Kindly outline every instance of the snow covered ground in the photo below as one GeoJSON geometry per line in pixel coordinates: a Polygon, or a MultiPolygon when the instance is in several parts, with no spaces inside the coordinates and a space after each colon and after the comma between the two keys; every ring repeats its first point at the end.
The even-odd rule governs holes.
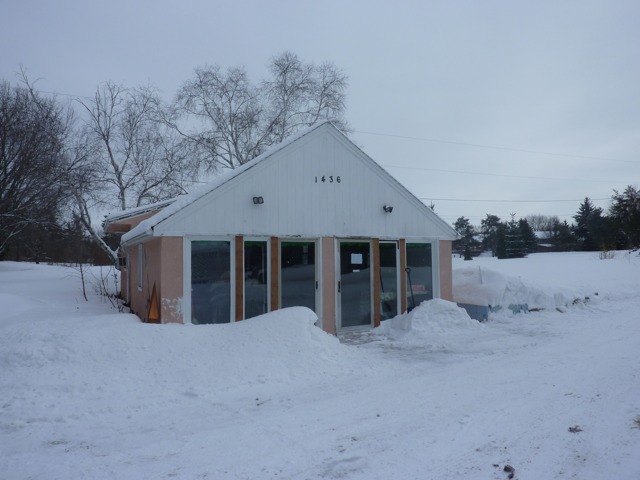
{"type": "Polygon", "coordinates": [[[313,327],[314,315],[303,308],[286,310],[236,324],[194,326],[141,324],[134,316],[120,313],[90,286],[88,303],[83,300],[77,272],[68,268],[0,262],[0,479],[183,479],[506,479],[505,464],[514,467],[516,479],[568,479],[640,478],[640,256],[619,253],[616,259],[600,260],[596,253],[537,254],[525,259],[500,261],[488,258],[454,262],[456,291],[498,304],[517,299],[545,309],[515,316],[507,308],[480,325],[453,304],[435,300],[387,322],[376,331],[348,338],[345,344],[313,327]]]}

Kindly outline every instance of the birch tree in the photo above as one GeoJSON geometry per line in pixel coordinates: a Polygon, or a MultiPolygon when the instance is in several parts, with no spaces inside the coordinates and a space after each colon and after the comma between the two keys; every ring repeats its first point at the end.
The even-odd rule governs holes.
{"type": "Polygon", "coordinates": [[[270,146],[280,142],[292,134],[321,120],[329,119],[342,129],[348,132],[348,126],[344,117],[347,76],[332,63],[315,64],[302,62],[294,53],[286,52],[273,58],[269,66],[270,78],[252,84],[244,67],[234,67],[224,70],[217,65],[196,68],[193,77],[181,86],[173,104],[173,116],[165,120],[195,147],[199,154],[198,158],[208,171],[215,171],[222,168],[231,169],[246,163],[262,153],[270,146]]]}
{"type": "Polygon", "coordinates": [[[77,171],[74,194],[77,212],[84,226],[113,258],[117,254],[104,243],[103,236],[90,213],[98,210],[120,211],[171,198],[186,192],[186,186],[194,177],[197,168],[189,162],[188,144],[162,121],[162,104],[158,94],[153,87],[141,87],[130,89],[112,82],[108,82],[98,87],[92,100],[79,101],[85,112],[85,120],[75,152],[76,156],[83,159],[82,168],[77,171]]]}

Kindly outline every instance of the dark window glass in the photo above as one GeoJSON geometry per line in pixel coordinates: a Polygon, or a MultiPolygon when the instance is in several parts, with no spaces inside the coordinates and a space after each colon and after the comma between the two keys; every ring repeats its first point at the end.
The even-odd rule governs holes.
{"type": "Polygon", "coordinates": [[[371,324],[371,280],[370,257],[370,244],[365,242],[340,242],[340,283],[341,328],[371,324]]]}
{"type": "Polygon", "coordinates": [[[264,241],[246,241],[244,244],[244,290],[245,308],[244,310],[245,318],[249,318],[267,313],[268,309],[268,292],[267,283],[268,279],[267,264],[267,243],[264,241]]]}
{"type": "Polygon", "coordinates": [[[408,243],[406,246],[406,259],[407,267],[411,270],[407,274],[407,305],[410,307],[417,306],[422,302],[433,298],[432,261],[432,253],[431,244],[419,243],[408,243]]]}
{"type": "Polygon", "coordinates": [[[224,241],[192,241],[191,246],[191,269],[192,323],[197,324],[203,324],[226,323],[230,322],[231,311],[230,288],[230,242],[224,241]]]}
{"type": "Polygon", "coordinates": [[[395,317],[398,313],[397,249],[397,243],[380,243],[380,304],[381,320],[384,320],[395,317]]]}
{"type": "Polygon", "coordinates": [[[281,282],[281,307],[304,306],[316,312],[316,287],[315,242],[282,242],[280,248],[280,258],[281,266],[280,276],[281,282]]]}

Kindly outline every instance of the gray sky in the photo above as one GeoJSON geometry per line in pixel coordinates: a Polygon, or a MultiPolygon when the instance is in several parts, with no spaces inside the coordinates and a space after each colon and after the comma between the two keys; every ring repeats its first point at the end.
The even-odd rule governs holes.
{"type": "Polygon", "coordinates": [[[0,0],[0,78],[16,82],[15,72],[23,65],[40,90],[90,97],[99,83],[109,80],[131,86],[152,82],[170,99],[196,66],[216,63],[222,66],[245,65],[254,81],[264,76],[269,58],[288,49],[305,61],[332,61],[349,75],[347,118],[354,131],[352,137],[360,147],[419,197],[435,203],[436,211],[449,223],[464,215],[475,225],[489,212],[507,220],[511,211],[519,217],[538,212],[571,220],[584,196],[591,197],[596,205],[606,207],[613,190],[640,184],[640,4],[637,0],[575,1],[314,1],[183,1],[0,0]]]}

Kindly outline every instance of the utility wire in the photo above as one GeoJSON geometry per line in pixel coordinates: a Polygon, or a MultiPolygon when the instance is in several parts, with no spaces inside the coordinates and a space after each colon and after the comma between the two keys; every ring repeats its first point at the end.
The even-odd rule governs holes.
{"type": "MultiPolygon", "coordinates": [[[[498,150],[518,152],[560,157],[573,158],[637,164],[640,163],[636,160],[625,160],[577,154],[570,154],[529,149],[495,145],[479,144],[474,143],[422,137],[375,132],[355,130],[351,132],[360,134],[419,141],[480,148],[498,150]]],[[[75,98],[93,99],[93,97],[83,95],[46,91],[42,90],[41,93],[52,95],[60,95],[75,98]]]]}
{"type": "Polygon", "coordinates": [[[569,154],[528,149],[493,145],[478,144],[472,143],[422,137],[417,137],[376,132],[372,132],[353,130],[354,133],[386,137],[412,140],[436,143],[464,146],[497,150],[511,151],[516,152],[538,154],[542,155],[562,157],[617,162],[638,164],[638,161],[632,160],[624,160],[584,155],[576,154],[569,154]]]}
{"type": "Polygon", "coordinates": [[[509,178],[541,180],[558,181],[583,182],[588,183],[592,182],[595,183],[607,183],[611,184],[622,183],[626,183],[623,181],[619,181],[595,179],[562,178],[560,177],[548,177],[532,176],[516,175],[502,174],[483,172],[459,170],[454,170],[420,167],[393,165],[384,164],[383,167],[414,170],[429,171],[448,173],[471,175],[487,176],[509,178]]]}
{"type": "MultiPolygon", "coordinates": [[[[461,202],[477,202],[500,203],[545,203],[568,202],[580,202],[584,201],[584,198],[580,199],[570,199],[548,200],[516,200],[494,199],[467,199],[445,198],[417,197],[421,200],[430,201],[438,201],[461,202]]],[[[609,198],[594,198],[588,197],[592,201],[600,201],[609,200],[609,198]]]]}

